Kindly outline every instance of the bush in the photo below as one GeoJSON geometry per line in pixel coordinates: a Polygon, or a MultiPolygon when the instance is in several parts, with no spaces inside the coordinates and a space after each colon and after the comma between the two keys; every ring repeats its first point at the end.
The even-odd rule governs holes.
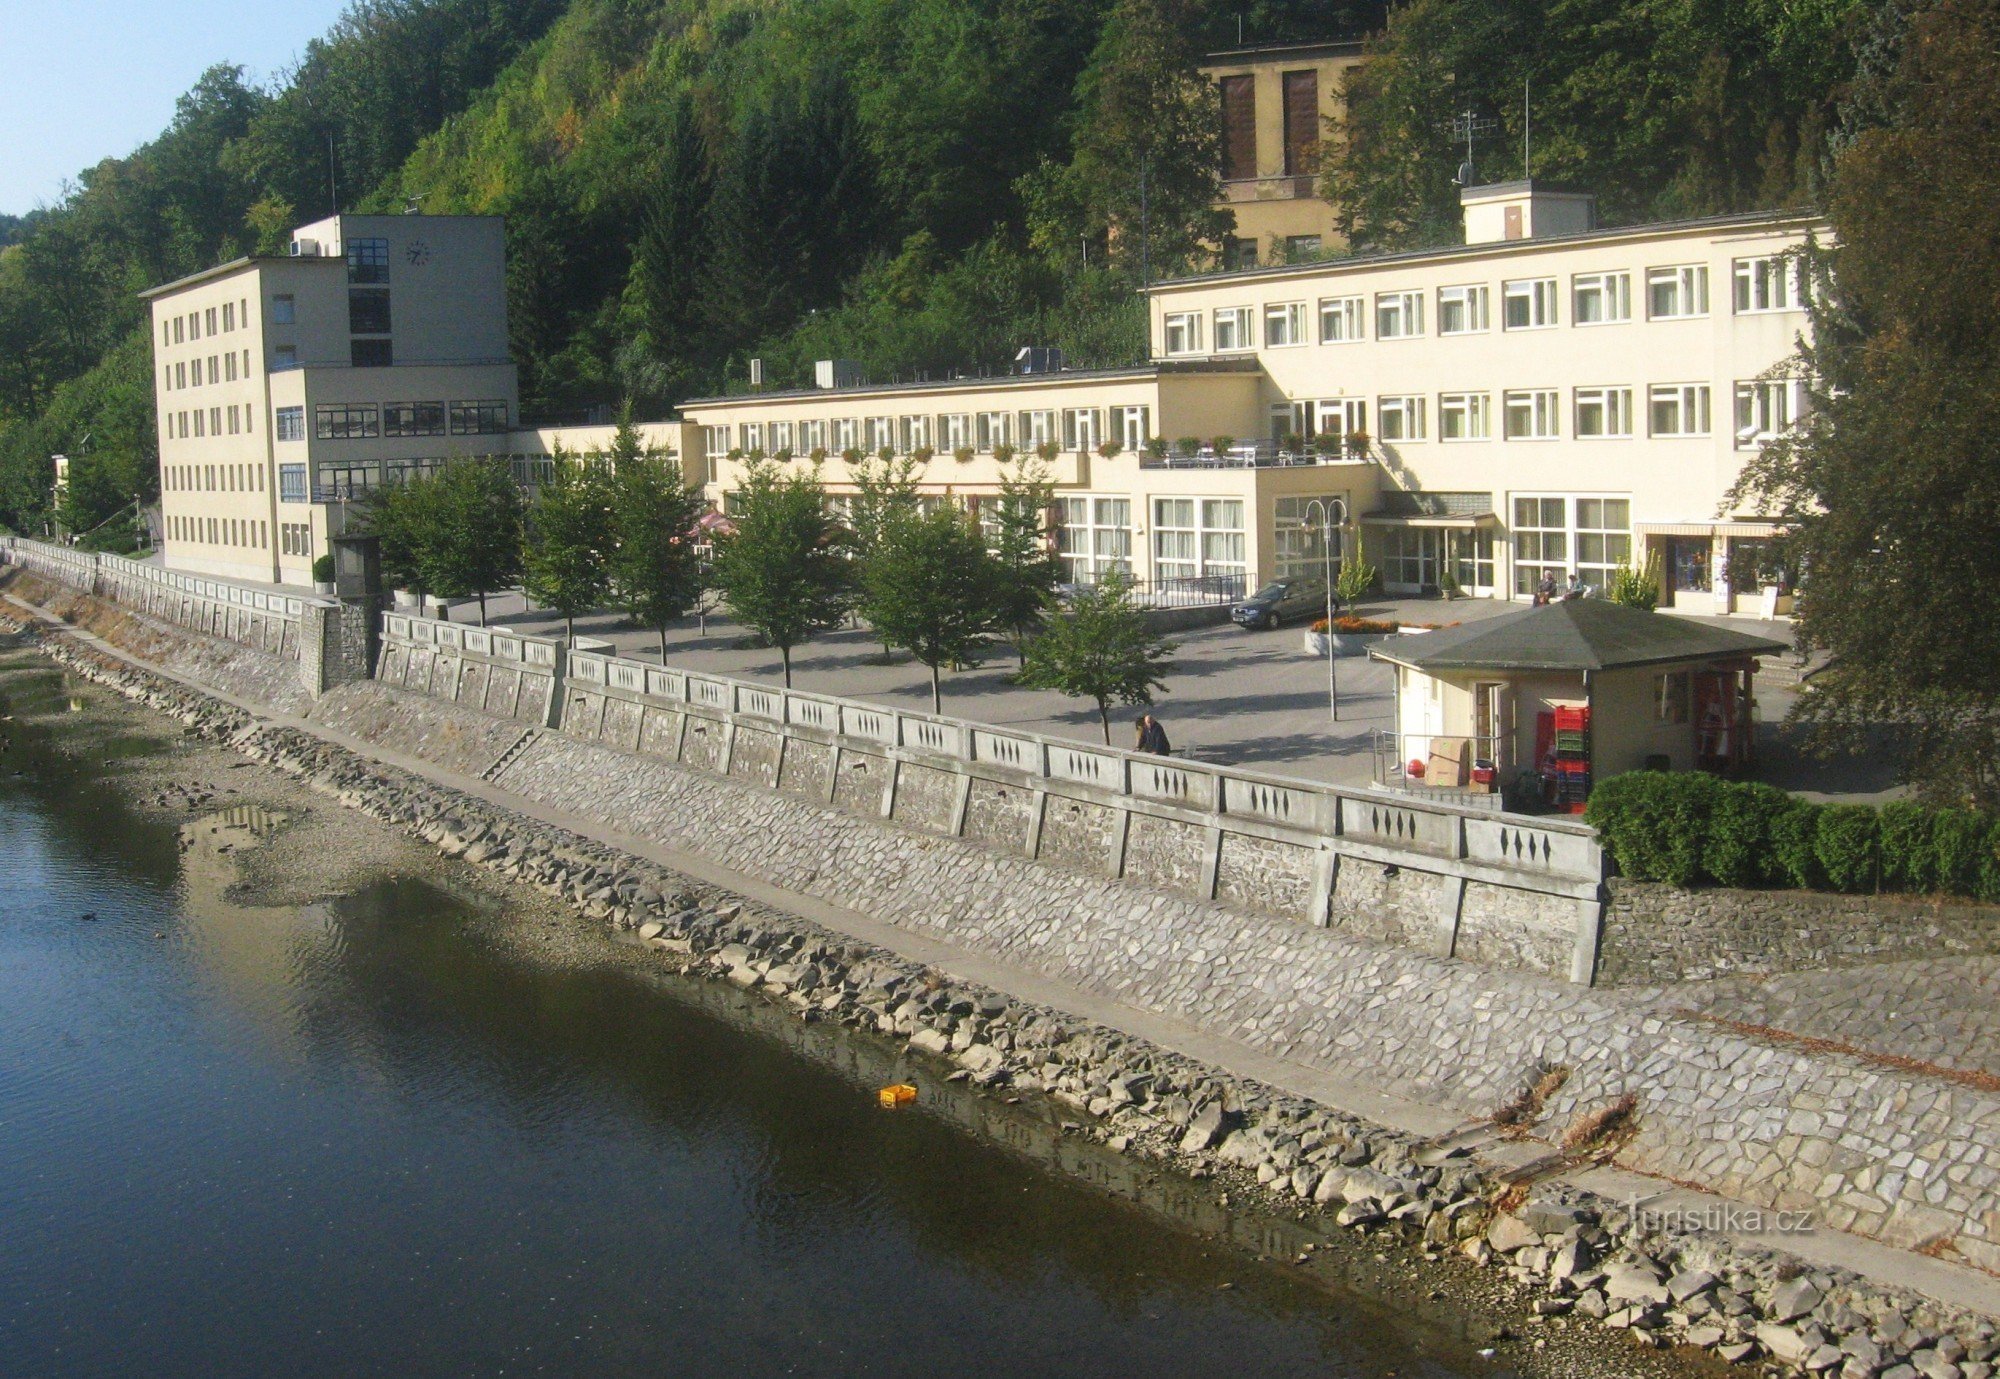
{"type": "Polygon", "coordinates": [[[1597,828],[1622,873],[1636,879],[1661,881],[1684,887],[1696,885],[1703,879],[1702,855],[1712,813],[1725,787],[1717,779],[1702,773],[1629,772],[1612,778],[1594,790],[1586,808],[1585,820],[1597,828]]]}
{"type": "Polygon", "coordinates": [[[329,553],[314,559],[311,568],[312,579],[317,583],[327,583],[335,581],[335,564],[333,556],[329,553]]]}
{"type": "Polygon", "coordinates": [[[1879,811],[1880,889],[1887,891],[1927,893],[1938,889],[1934,833],[1938,817],[1942,813],[1911,802],[1898,801],[1884,804],[1879,811]]]}
{"type": "Polygon", "coordinates": [[[1702,867],[1708,878],[1723,886],[1754,887],[1788,884],[1789,880],[1777,858],[1773,836],[1775,821],[1794,804],[1788,793],[1766,784],[1724,786],[1719,792],[1710,817],[1709,831],[1702,852],[1702,867]]]}
{"type": "Polygon", "coordinates": [[[1821,805],[1794,799],[1784,811],[1772,820],[1770,827],[1774,868],[1782,883],[1801,889],[1823,889],[1827,881],[1819,861],[1816,843],[1821,805]]]}
{"type": "Polygon", "coordinates": [[[1866,805],[1830,805],[1822,808],[1815,835],[1815,852],[1830,888],[1847,893],[1867,893],[1877,890],[1880,874],[1882,826],[1878,811],[1866,805]]]}
{"type": "Polygon", "coordinates": [[[1991,851],[1995,822],[1977,811],[1943,807],[1933,812],[1929,838],[1930,852],[1930,873],[1935,889],[1951,894],[1976,895],[1978,891],[1982,862],[1991,851]]]}

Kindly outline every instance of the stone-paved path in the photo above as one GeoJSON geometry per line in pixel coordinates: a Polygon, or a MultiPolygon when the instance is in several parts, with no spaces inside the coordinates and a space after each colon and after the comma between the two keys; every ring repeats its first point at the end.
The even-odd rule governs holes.
{"type": "Polygon", "coordinates": [[[1957,1070],[2000,1076],[2000,956],[1956,956],[1879,964],[1859,969],[1717,979],[1670,988],[1657,997],[1661,1005],[1842,1043],[1874,1053],[1922,1061],[1957,1070]]]}

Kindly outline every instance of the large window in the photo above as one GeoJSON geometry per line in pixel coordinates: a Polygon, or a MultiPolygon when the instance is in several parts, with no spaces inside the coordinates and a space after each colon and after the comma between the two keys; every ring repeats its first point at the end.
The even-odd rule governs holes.
{"type": "Polygon", "coordinates": [[[308,499],[305,464],[293,464],[283,464],[278,467],[280,501],[288,503],[305,503],[308,499]]]}
{"type": "Polygon", "coordinates": [[[1581,439],[1632,437],[1632,389],[1627,387],[1576,388],[1574,434],[1581,439]]]}
{"type": "Polygon", "coordinates": [[[1648,269],[1647,277],[1648,313],[1651,320],[1676,319],[1704,316],[1708,313],[1708,268],[1702,264],[1648,269]]]}
{"type": "Polygon", "coordinates": [[[838,418],[833,420],[833,448],[836,453],[843,454],[861,448],[861,438],[859,422],[854,418],[838,418]]]}
{"type": "Polygon", "coordinates": [[[320,405],[315,408],[315,433],[318,439],[346,439],[377,438],[380,433],[378,408],[371,406],[320,405]]]}
{"type": "Polygon", "coordinates": [[[1573,322],[1577,325],[1593,325],[1623,322],[1631,320],[1631,276],[1627,271],[1576,275],[1573,280],[1573,322]]]}
{"type": "Polygon", "coordinates": [[[938,420],[938,439],[940,448],[950,453],[973,446],[973,435],[972,418],[970,414],[941,414],[938,420]]]}
{"type": "Polygon", "coordinates": [[[1364,339],[1364,298],[1357,296],[1321,299],[1319,304],[1320,326],[1320,343],[1325,344],[1355,342],[1364,339]]]}
{"type": "Polygon", "coordinates": [[[1586,584],[1600,591],[1604,589],[1612,572],[1618,567],[1629,563],[1631,548],[1629,499],[1577,498],[1574,505],[1576,528],[1576,558],[1578,570],[1586,584]]]}
{"type": "Polygon", "coordinates": [[[1796,424],[1803,410],[1804,388],[1800,381],[1779,379],[1738,382],[1735,391],[1735,440],[1738,448],[1756,448],[1789,430],[1796,424]]]}
{"type": "Polygon", "coordinates": [[[1218,308],[1214,313],[1214,339],[1216,352],[1246,351],[1254,348],[1252,309],[1248,307],[1218,308]]]}
{"type": "Polygon", "coordinates": [[[1440,441],[1482,441],[1490,438],[1489,394],[1481,392],[1441,394],[1439,400],[1440,441]]]}
{"type": "Polygon", "coordinates": [[[1368,429],[1368,404],[1365,398],[1338,398],[1318,401],[1314,406],[1315,434],[1344,438],[1366,433],[1368,429]]]}
{"type": "Polygon", "coordinates": [[[1204,576],[1223,575],[1242,575],[1246,568],[1246,539],[1244,529],[1244,502],[1239,499],[1202,499],[1201,504],[1201,572],[1204,576]]]}
{"type": "Polygon", "coordinates": [[[451,402],[449,410],[451,434],[457,435],[505,433],[508,429],[508,404],[503,400],[451,402]]]}
{"type": "Polygon", "coordinates": [[[356,335],[385,335],[391,332],[390,292],[385,288],[356,288],[349,291],[350,333],[356,335]]]}
{"type": "Polygon", "coordinates": [[[1083,585],[1094,584],[1113,569],[1130,574],[1131,538],[1131,504],[1129,498],[1066,496],[1059,500],[1058,550],[1068,582],[1083,585]]]}
{"type": "Polygon", "coordinates": [[[1339,500],[1330,495],[1323,497],[1280,497],[1275,500],[1274,552],[1276,577],[1282,579],[1325,575],[1327,550],[1325,538],[1329,525],[1323,505],[1331,505],[1339,500]]]}
{"type": "Polygon", "coordinates": [[[1244,502],[1238,499],[1155,498],[1153,505],[1154,547],[1154,575],[1159,581],[1204,576],[1241,577],[1245,572],[1244,502]]]}
{"type": "Polygon", "coordinates": [[[1417,441],[1425,439],[1425,398],[1415,395],[1382,396],[1378,402],[1378,423],[1380,438],[1385,441],[1417,441]]]}
{"type": "Polygon", "coordinates": [[[1440,288],[1438,294],[1438,335],[1458,335],[1483,332],[1489,329],[1489,288],[1483,284],[1440,288]]]}
{"type": "Polygon", "coordinates": [[[349,241],[347,249],[348,281],[352,284],[376,284],[389,282],[389,241],[385,238],[362,238],[349,241]]]}
{"type": "Polygon", "coordinates": [[[1264,308],[1265,342],[1266,347],[1283,347],[1307,344],[1306,329],[1307,307],[1303,302],[1269,304],[1264,308]]]}
{"type": "Polygon", "coordinates": [[[1057,441],[1057,413],[1053,410],[1040,410],[1024,411],[1020,413],[1020,445],[1029,448],[1057,441]]]}
{"type": "Polygon", "coordinates": [[[1517,595],[1532,595],[1545,575],[1561,583],[1567,576],[1569,551],[1568,504],[1566,498],[1515,498],[1513,520],[1515,591],[1517,595]]]}
{"type": "Polygon", "coordinates": [[[1557,325],[1557,281],[1551,278],[1509,281],[1503,285],[1504,328],[1508,330],[1538,329],[1557,325]]]}
{"type": "Polygon", "coordinates": [[[1201,354],[1203,348],[1202,317],[1197,311],[1165,314],[1163,325],[1165,352],[1168,356],[1201,354]]]}
{"type": "Polygon", "coordinates": [[[1009,413],[988,411],[975,414],[976,448],[983,453],[992,453],[997,447],[1011,443],[1011,421],[1009,413]]]}
{"type": "Polygon", "coordinates": [[[1150,409],[1145,406],[1126,406],[1113,411],[1114,437],[1126,451],[1135,453],[1142,449],[1151,436],[1150,421],[1150,409]]]}
{"type": "Polygon", "coordinates": [[[798,443],[802,452],[809,456],[819,451],[824,451],[827,446],[827,424],[824,419],[805,421],[798,423],[798,443]]]}
{"type": "Polygon", "coordinates": [[[1649,431],[1654,437],[1705,436],[1710,433],[1711,394],[1709,386],[1704,384],[1664,384],[1649,388],[1649,431]]]}
{"type": "Polygon", "coordinates": [[[898,418],[898,450],[905,455],[914,454],[919,448],[933,448],[931,442],[931,418],[927,415],[907,415],[898,418]]]}
{"type": "Polygon", "coordinates": [[[446,435],[446,407],[442,401],[390,403],[383,406],[383,427],[385,437],[410,437],[446,435]]]}
{"type": "Polygon", "coordinates": [[[350,363],[355,368],[389,368],[394,364],[392,341],[386,338],[355,339],[350,342],[350,363]]]}
{"type": "Polygon", "coordinates": [[[304,415],[304,409],[301,405],[276,408],[275,419],[275,440],[280,441],[302,441],[306,439],[304,415]]]}
{"type": "Polygon", "coordinates": [[[701,428],[702,432],[704,455],[712,460],[726,456],[730,449],[729,438],[729,429],[727,425],[706,425],[701,428]]]}
{"type": "Polygon", "coordinates": [[[1796,264],[1787,256],[1776,255],[1739,259],[1734,262],[1734,312],[1742,314],[1796,310],[1801,306],[1796,264]]]}
{"type": "Polygon", "coordinates": [[[745,423],[738,424],[738,448],[747,454],[765,454],[765,439],[763,423],[745,423]]]}
{"type": "Polygon", "coordinates": [[[1376,299],[1376,335],[1378,339],[1414,338],[1423,335],[1423,309],[1424,295],[1420,292],[1402,292],[1378,293],[1376,299]]]}
{"type": "Polygon", "coordinates": [[[296,324],[296,310],[295,297],[290,294],[273,295],[271,302],[271,320],[273,324],[287,325],[296,324]]]}
{"type": "Polygon", "coordinates": [[[1614,569],[1629,562],[1631,553],[1630,502],[1623,498],[1579,497],[1517,497],[1514,501],[1515,593],[1531,596],[1545,574],[1561,584],[1573,568],[1586,584],[1601,591],[1614,569]]]}
{"type": "Polygon", "coordinates": [[[1062,412],[1063,428],[1062,442],[1064,450],[1082,453],[1094,450],[1103,439],[1104,415],[1100,408],[1068,408],[1062,412]]]}
{"type": "Polygon", "coordinates": [[[865,428],[865,447],[871,456],[879,455],[885,449],[894,450],[893,421],[890,417],[871,417],[866,419],[865,428]]]}
{"type": "Polygon", "coordinates": [[[1516,390],[1505,392],[1503,401],[1504,435],[1507,440],[1548,439],[1558,436],[1558,393],[1552,389],[1516,390]]]}
{"type": "Polygon", "coordinates": [[[772,453],[795,453],[796,447],[793,423],[785,421],[774,421],[769,424],[769,442],[772,453]]]}

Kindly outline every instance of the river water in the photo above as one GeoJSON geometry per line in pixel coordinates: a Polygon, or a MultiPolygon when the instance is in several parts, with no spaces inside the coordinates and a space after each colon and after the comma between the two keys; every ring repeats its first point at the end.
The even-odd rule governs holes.
{"type": "MultiPolygon", "coordinates": [[[[487,938],[469,902],[418,880],[385,878],[315,905],[266,907],[214,880],[215,853],[187,847],[177,824],[131,809],[99,742],[82,765],[49,750],[65,729],[38,714],[71,689],[14,659],[0,679],[0,787],[0,1370],[5,1376],[939,1375],[1054,1376],[1451,1375],[1494,1372],[1462,1346],[1367,1298],[1333,1292],[1177,1221],[1159,1205],[1178,1191],[1013,1109],[930,1083],[915,1111],[878,1110],[873,1087],[902,1068],[887,1045],[835,1029],[800,1027],[739,993],[648,977],[628,963],[554,966],[487,938]]],[[[222,821],[245,846],[268,820],[241,809],[222,821]]]]}

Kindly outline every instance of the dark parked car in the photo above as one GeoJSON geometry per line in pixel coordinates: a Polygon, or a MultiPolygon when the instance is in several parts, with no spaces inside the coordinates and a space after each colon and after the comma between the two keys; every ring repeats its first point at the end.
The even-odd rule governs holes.
{"type": "Polygon", "coordinates": [[[1308,620],[1324,616],[1326,609],[1326,587],[1323,581],[1295,578],[1272,581],[1232,608],[1231,617],[1234,622],[1245,627],[1277,628],[1284,623],[1303,618],[1308,620]]]}

